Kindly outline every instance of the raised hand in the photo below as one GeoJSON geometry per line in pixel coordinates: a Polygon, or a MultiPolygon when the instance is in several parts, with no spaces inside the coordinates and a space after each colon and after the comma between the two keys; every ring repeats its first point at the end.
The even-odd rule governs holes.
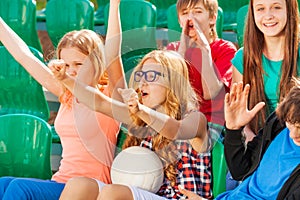
{"type": "Polygon", "coordinates": [[[186,50],[187,49],[191,47],[197,47],[203,50],[206,50],[209,54],[210,50],[210,46],[209,43],[202,30],[199,24],[195,18],[192,14],[189,14],[188,18],[186,20],[182,30],[180,41],[180,45],[178,51],[183,56],[186,50]],[[195,32],[195,35],[191,37],[189,31],[190,31],[189,26],[192,25],[195,32]]]}
{"type": "Polygon", "coordinates": [[[118,91],[122,97],[123,98],[123,102],[127,105],[130,112],[130,113],[134,114],[138,112],[140,110],[139,108],[139,104],[138,95],[136,91],[132,88],[124,89],[119,88],[118,91]]]}
{"type": "Polygon", "coordinates": [[[225,115],[226,127],[229,129],[237,130],[246,125],[251,121],[258,111],[262,109],[263,108],[265,104],[264,102],[260,102],[254,106],[254,108],[250,110],[248,110],[248,97],[250,89],[250,85],[249,84],[245,85],[244,90],[243,87],[243,82],[238,82],[240,83],[234,83],[229,93],[226,94],[224,102],[225,106],[225,115]]]}
{"type": "Polygon", "coordinates": [[[193,24],[195,32],[196,32],[196,37],[193,39],[196,44],[196,46],[202,48],[200,49],[204,49],[210,52],[210,47],[209,43],[202,30],[199,24],[195,18],[195,17],[191,15],[191,20],[193,24]]]}
{"type": "Polygon", "coordinates": [[[186,20],[186,21],[183,27],[182,26],[182,30],[180,40],[180,45],[178,51],[179,54],[184,57],[186,51],[189,46],[189,39],[190,41],[188,30],[188,25],[189,27],[188,23],[189,23],[188,21],[190,20],[186,20]]]}
{"type": "Polygon", "coordinates": [[[54,60],[51,60],[48,65],[48,66],[52,72],[54,76],[57,80],[64,80],[62,79],[66,78],[66,65],[64,61],[63,60],[59,60],[58,59],[54,60]]]}

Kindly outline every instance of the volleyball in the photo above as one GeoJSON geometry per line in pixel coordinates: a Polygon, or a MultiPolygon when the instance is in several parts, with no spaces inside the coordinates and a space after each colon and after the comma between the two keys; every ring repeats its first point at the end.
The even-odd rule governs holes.
{"type": "Polygon", "coordinates": [[[147,148],[143,147],[135,146],[127,148],[120,152],[115,158],[112,164],[111,171],[111,175],[112,183],[117,184],[121,184],[129,186],[133,186],[155,193],[159,190],[163,182],[164,175],[162,162],[156,154],[156,153],[147,148]]]}

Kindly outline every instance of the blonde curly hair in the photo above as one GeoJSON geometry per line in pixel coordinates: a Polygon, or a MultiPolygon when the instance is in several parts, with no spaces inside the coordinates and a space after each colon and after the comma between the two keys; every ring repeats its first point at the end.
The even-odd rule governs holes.
{"type": "MultiPolygon", "coordinates": [[[[198,110],[198,99],[189,81],[188,70],[185,60],[177,53],[173,51],[163,50],[155,50],[145,55],[141,62],[134,68],[132,75],[136,71],[142,69],[143,65],[147,60],[152,59],[162,66],[162,73],[167,76],[162,77],[166,80],[167,86],[167,90],[166,99],[161,106],[162,106],[166,114],[173,118],[178,120],[182,119],[184,115],[194,110],[198,110]]],[[[133,116],[132,117],[135,123],[128,128],[129,134],[124,143],[123,148],[140,145],[141,141],[152,133],[155,132],[152,136],[152,150],[155,151],[162,161],[164,165],[164,169],[165,177],[170,181],[172,186],[174,186],[176,182],[176,175],[177,171],[176,169],[177,157],[176,148],[174,142],[157,133],[144,122],[140,119],[133,116]],[[139,137],[133,136],[135,135],[139,135],[139,137]]],[[[139,93],[138,85],[131,76],[129,85],[139,93]]]]}

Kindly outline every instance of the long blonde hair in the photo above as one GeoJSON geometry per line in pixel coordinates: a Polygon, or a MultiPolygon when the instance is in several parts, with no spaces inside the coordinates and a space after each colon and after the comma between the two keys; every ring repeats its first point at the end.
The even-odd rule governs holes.
{"type": "MultiPolygon", "coordinates": [[[[167,84],[167,90],[166,99],[161,106],[162,106],[166,114],[173,118],[178,120],[182,119],[184,115],[194,110],[198,110],[198,102],[197,97],[189,81],[188,70],[185,60],[177,53],[173,51],[161,50],[155,50],[145,55],[141,61],[135,68],[132,74],[136,71],[142,69],[143,65],[148,59],[152,59],[162,66],[162,71],[167,84]]],[[[165,167],[165,175],[172,185],[175,185],[176,181],[176,168],[177,154],[169,149],[175,149],[174,143],[170,140],[157,133],[152,138],[153,143],[152,147],[161,159],[165,167]]],[[[151,128],[146,127],[146,123],[133,116],[135,123],[134,127],[129,127],[129,133],[131,136],[127,137],[123,147],[124,148],[135,145],[139,145],[143,138],[133,136],[135,131],[141,131],[140,127],[144,127],[144,131],[147,128],[145,136],[151,131],[151,128]]],[[[133,75],[131,77],[129,85],[138,91],[138,84],[133,79],[133,75]]]]}

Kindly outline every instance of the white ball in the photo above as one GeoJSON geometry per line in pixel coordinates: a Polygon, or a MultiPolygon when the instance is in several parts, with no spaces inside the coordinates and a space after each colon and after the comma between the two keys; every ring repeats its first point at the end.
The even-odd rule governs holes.
{"type": "Polygon", "coordinates": [[[120,152],[115,158],[112,164],[111,171],[111,175],[112,183],[117,184],[129,185],[137,187],[151,192],[156,193],[162,185],[164,176],[162,163],[156,153],[147,148],[143,147],[135,146],[127,148],[120,152]]]}

